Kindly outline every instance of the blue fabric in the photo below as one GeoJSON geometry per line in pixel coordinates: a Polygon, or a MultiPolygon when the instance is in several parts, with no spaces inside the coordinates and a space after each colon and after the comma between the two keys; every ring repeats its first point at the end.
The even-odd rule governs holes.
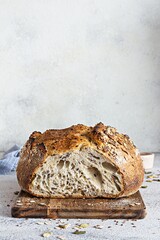
{"type": "Polygon", "coordinates": [[[14,145],[13,147],[6,152],[4,153],[3,157],[0,161],[0,175],[8,174],[13,171],[15,171],[18,163],[20,150],[21,150],[21,147],[17,146],[19,145],[14,145]]]}

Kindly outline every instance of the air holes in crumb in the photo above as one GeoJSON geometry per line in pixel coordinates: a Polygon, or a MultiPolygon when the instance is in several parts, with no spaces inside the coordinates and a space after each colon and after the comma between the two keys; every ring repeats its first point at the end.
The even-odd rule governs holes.
{"type": "Polygon", "coordinates": [[[102,182],[102,177],[100,172],[97,168],[93,167],[90,167],[84,170],[84,172],[86,177],[89,178],[91,183],[97,188],[101,188],[102,182]]]}
{"type": "Polygon", "coordinates": [[[121,191],[121,189],[118,183],[116,182],[118,181],[115,181],[115,185],[116,185],[118,191],[121,191]]]}
{"type": "Polygon", "coordinates": [[[115,167],[111,164],[107,162],[103,162],[102,165],[102,166],[109,171],[111,171],[115,172],[116,171],[116,167],[115,167]]]}
{"type": "Polygon", "coordinates": [[[67,169],[69,167],[70,163],[71,162],[67,161],[65,163],[67,169]]]}
{"type": "Polygon", "coordinates": [[[61,159],[57,165],[57,167],[59,170],[63,168],[64,164],[64,161],[62,160],[61,159]]]}
{"type": "Polygon", "coordinates": [[[120,182],[117,176],[113,175],[112,176],[112,177],[116,186],[118,191],[121,191],[120,185],[119,184],[120,182]]]}

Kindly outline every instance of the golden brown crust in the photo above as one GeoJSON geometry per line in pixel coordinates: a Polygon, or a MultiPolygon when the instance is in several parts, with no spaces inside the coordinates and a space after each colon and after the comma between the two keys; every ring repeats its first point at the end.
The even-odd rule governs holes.
{"type": "Polygon", "coordinates": [[[97,148],[102,151],[105,156],[118,167],[123,177],[124,185],[124,189],[118,197],[127,196],[132,194],[139,189],[143,181],[144,175],[144,171],[142,161],[139,154],[137,149],[133,143],[127,135],[121,134],[116,131],[116,129],[109,126],[106,126],[102,123],[98,123],[91,132],[91,139],[97,144],[97,148]]]}
{"type": "Polygon", "coordinates": [[[23,190],[30,192],[30,186],[37,169],[41,166],[48,156],[56,154],[61,154],[65,152],[77,150],[83,147],[91,147],[100,152],[115,165],[118,167],[119,171],[122,175],[124,183],[124,189],[118,197],[127,196],[136,192],[141,185],[143,181],[144,176],[144,172],[142,162],[136,148],[130,139],[127,135],[119,134],[116,129],[105,125],[103,123],[99,123],[94,127],[88,127],[82,124],[74,125],[68,128],[59,130],[54,130],[54,129],[45,131],[43,134],[39,132],[33,132],[21,152],[20,159],[17,169],[17,175],[18,181],[23,190]]]}

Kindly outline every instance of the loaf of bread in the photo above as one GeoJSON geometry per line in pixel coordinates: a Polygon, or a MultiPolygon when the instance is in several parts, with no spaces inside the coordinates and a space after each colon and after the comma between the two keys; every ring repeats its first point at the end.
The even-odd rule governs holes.
{"type": "Polygon", "coordinates": [[[35,196],[40,197],[63,198],[94,198],[98,197],[111,198],[116,198],[128,196],[136,192],[140,187],[143,181],[144,175],[144,171],[139,152],[127,135],[118,133],[116,129],[110,126],[106,126],[102,123],[99,123],[93,127],[89,127],[81,124],[75,125],[65,129],[56,130],[54,129],[48,130],[43,133],[39,132],[33,132],[22,149],[17,169],[17,175],[18,181],[22,189],[35,196]]]}

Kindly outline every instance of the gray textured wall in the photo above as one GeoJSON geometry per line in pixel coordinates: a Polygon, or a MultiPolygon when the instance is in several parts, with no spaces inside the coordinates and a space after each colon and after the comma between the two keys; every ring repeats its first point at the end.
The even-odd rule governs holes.
{"type": "Polygon", "coordinates": [[[50,128],[63,128],[72,124],[81,123],[91,125],[101,121],[112,126],[117,127],[119,131],[124,132],[130,135],[140,150],[160,151],[160,30],[160,0],[76,0],[61,1],[55,0],[35,0],[31,1],[25,0],[0,0],[0,150],[6,150],[15,143],[23,144],[33,130],[44,130],[50,128]]]}

